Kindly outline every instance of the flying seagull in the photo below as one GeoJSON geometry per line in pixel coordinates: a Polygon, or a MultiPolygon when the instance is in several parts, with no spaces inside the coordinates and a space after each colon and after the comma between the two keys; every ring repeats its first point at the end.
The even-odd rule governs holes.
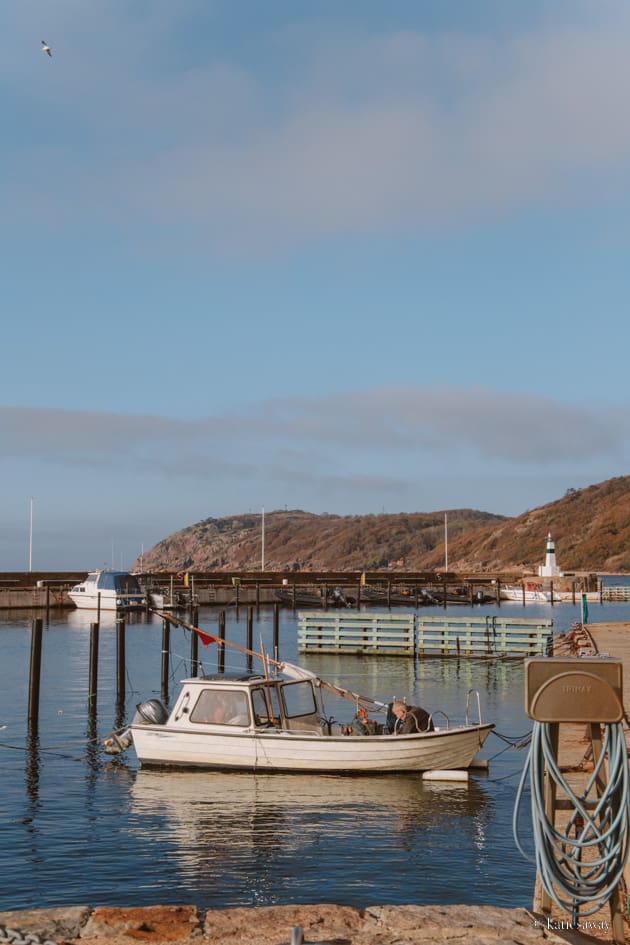
{"type": "Polygon", "coordinates": [[[50,47],[43,39],[41,42],[42,47],[42,51],[48,54],[49,57],[52,57],[52,52],[50,47]]]}

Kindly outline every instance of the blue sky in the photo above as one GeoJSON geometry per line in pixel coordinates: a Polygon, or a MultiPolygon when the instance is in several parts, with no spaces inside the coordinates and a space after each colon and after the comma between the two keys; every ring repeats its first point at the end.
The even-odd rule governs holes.
{"type": "Polygon", "coordinates": [[[285,507],[344,514],[475,508],[513,516],[590,483],[626,474],[629,436],[628,331],[630,170],[630,9],[625,2],[505,2],[276,2],[23,0],[2,5],[0,215],[3,356],[0,377],[0,569],[27,569],[32,496],[34,570],[129,565],[168,533],[208,517],[285,507]],[[39,49],[42,38],[52,46],[52,59],[39,49]]]}

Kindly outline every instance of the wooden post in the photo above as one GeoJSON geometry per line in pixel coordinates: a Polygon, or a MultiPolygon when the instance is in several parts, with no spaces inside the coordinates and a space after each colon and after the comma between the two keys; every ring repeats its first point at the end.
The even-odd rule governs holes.
{"type": "Polygon", "coordinates": [[[322,599],[322,605],[324,610],[328,610],[328,598],[327,583],[323,583],[322,588],[321,587],[320,592],[322,599]]]}
{"type": "Polygon", "coordinates": [[[526,603],[526,593],[525,582],[522,582],[522,603],[524,607],[526,603]]]}
{"type": "Polygon", "coordinates": [[[358,611],[360,609],[361,599],[361,583],[360,580],[357,584],[356,601],[356,607],[358,611]]]}
{"type": "Polygon", "coordinates": [[[30,661],[29,684],[28,715],[28,724],[29,732],[32,733],[37,730],[38,720],[40,687],[43,622],[40,618],[32,619],[32,627],[30,661]]]}
{"type": "Polygon", "coordinates": [[[576,601],[576,584],[575,580],[576,579],[572,580],[572,604],[575,605],[576,601]]]}
{"type": "Polygon", "coordinates": [[[121,617],[116,617],[116,655],[117,677],[117,701],[120,706],[123,703],[125,698],[125,620],[121,617]]]}
{"type": "Polygon", "coordinates": [[[96,711],[97,703],[98,677],[98,660],[99,638],[99,623],[90,623],[89,669],[88,698],[88,713],[93,715],[96,711]]]}
{"type": "MultiPolygon", "coordinates": [[[[218,622],[219,638],[221,641],[225,641],[226,635],[226,616],[225,611],[220,611],[218,618],[218,622]]],[[[220,644],[218,647],[217,664],[218,672],[224,673],[225,669],[225,646],[220,644]]]]}
{"type": "Polygon", "coordinates": [[[240,583],[237,582],[235,586],[235,603],[238,610],[240,598],[240,583]]]}
{"type": "MultiPolygon", "coordinates": [[[[545,786],[544,790],[545,812],[546,818],[551,825],[555,825],[556,799],[556,783],[547,769],[545,772],[545,786]]],[[[550,723],[550,744],[554,759],[557,759],[559,738],[559,723],[550,723]]],[[[551,913],[552,902],[551,898],[541,885],[540,906],[541,911],[547,913],[551,913]]],[[[536,909],[536,903],[533,908],[536,909]]]]}
{"type": "MultiPolygon", "coordinates": [[[[253,607],[249,605],[247,612],[246,646],[249,651],[253,650],[253,607]]],[[[252,668],[253,656],[252,658],[251,651],[247,656],[247,669],[251,672],[252,668]]]]}
{"type": "Polygon", "coordinates": [[[550,583],[550,590],[551,594],[550,601],[553,606],[554,602],[554,591],[553,580],[551,580],[550,583]]]}
{"type": "Polygon", "coordinates": [[[446,576],[443,582],[443,606],[446,610],[447,604],[447,586],[448,588],[446,576]]]}
{"type": "Polygon", "coordinates": [[[500,586],[501,582],[500,579],[497,579],[496,584],[496,601],[497,605],[500,605],[500,586]]]}
{"type": "Polygon", "coordinates": [[[47,583],[46,588],[46,601],[45,605],[46,609],[46,621],[48,625],[50,617],[50,587],[47,583]]]}
{"type": "Polygon", "coordinates": [[[260,586],[259,582],[256,582],[255,589],[255,599],[256,607],[259,608],[260,606],[260,586]]]}
{"type": "Polygon", "coordinates": [[[190,658],[191,666],[191,677],[196,677],[198,672],[198,643],[199,639],[197,633],[193,631],[191,634],[191,654],[190,658]]]}
{"type": "MultiPolygon", "coordinates": [[[[612,922],[613,940],[620,945],[625,943],[623,915],[618,885],[612,892],[609,899],[609,904],[612,922]]],[[[590,722],[590,729],[591,742],[593,750],[593,764],[596,769],[603,751],[601,724],[590,722]]],[[[603,773],[601,766],[595,782],[598,799],[602,797],[606,789],[603,773]]],[[[607,759],[604,759],[604,765],[607,765],[607,759]]]]}
{"type": "Polygon", "coordinates": [[[168,685],[169,667],[170,643],[170,621],[164,617],[162,624],[162,638],[161,661],[161,696],[164,703],[168,703],[169,693],[168,685]]]}
{"type": "Polygon", "coordinates": [[[273,643],[274,659],[278,660],[279,642],[279,604],[275,602],[274,606],[273,629],[273,643]]]}
{"type": "Polygon", "coordinates": [[[391,606],[391,582],[392,581],[388,580],[387,585],[387,607],[390,608],[391,606]]]}

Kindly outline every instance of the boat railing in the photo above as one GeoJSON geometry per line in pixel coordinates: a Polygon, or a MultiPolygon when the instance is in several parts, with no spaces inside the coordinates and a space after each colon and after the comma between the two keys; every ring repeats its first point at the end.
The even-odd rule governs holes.
{"type": "Polygon", "coordinates": [[[481,716],[480,699],[479,691],[475,689],[470,689],[467,694],[466,709],[466,725],[475,724],[483,725],[481,716]],[[470,717],[470,707],[471,700],[476,701],[477,717],[477,722],[471,722],[470,717]]]}
{"type": "Polygon", "coordinates": [[[436,710],[430,714],[429,718],[428,729],[431,729],[431,724],[433,724],[435,730],[444,729],[444,728],[448,730],[450,727],[450,720],[447,714],[442,710],[436,710]],[[445,725],[441,726],[435,725],[435,720],[438,716],[442,717],[445,721],[445,725]]]}

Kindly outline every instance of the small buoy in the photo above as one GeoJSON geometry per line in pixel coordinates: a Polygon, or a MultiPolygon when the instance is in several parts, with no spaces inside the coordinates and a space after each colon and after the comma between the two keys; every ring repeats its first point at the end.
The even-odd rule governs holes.
{"type": "Polygon", "coordinates": [[[423,780],[432,781],[450,781],[467,782],[469,778],[468,771],[466,770],[430,770],[422,773],[423,780]]]}

